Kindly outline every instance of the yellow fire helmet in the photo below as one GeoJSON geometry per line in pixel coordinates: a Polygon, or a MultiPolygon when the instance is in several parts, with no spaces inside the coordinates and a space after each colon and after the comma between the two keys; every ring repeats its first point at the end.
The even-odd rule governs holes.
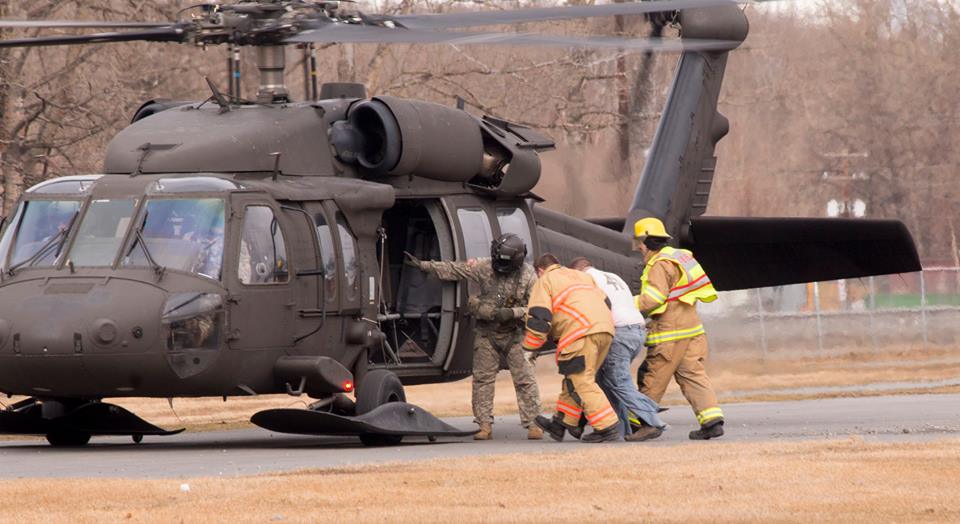
{"type": "Polygon", "coordinates": [[[662,221],[653,217],[648,217],[636,221],[634,225],[634,237],[637,238],[651,237],[668,238],[672,238],[667,232],[662,221]]]}

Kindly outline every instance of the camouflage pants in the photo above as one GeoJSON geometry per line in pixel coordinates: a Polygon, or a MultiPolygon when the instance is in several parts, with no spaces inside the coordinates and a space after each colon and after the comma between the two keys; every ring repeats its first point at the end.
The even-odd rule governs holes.
{"type": "Polygon", "coordinates": [[[505,352],[507,364],[512,376],[517,398],[521,423],[526,429],[541,412],[541,406],[538,386],[535,378],[533,366],[525,360],[518,336],[513,335],[477,333],[473,359],[472,406],[476,424],[493,424],[493,408],[496,376],[500,369],[501,352],[505,352]]]}

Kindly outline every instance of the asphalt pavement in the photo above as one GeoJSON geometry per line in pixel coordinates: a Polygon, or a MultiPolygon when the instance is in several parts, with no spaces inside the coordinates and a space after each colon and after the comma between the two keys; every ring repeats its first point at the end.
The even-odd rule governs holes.
{"type": "MultiPolygon", "coordinates": [[[[52,448],[41,439],[0,441],[0,478],[60,477],[186,478],[191,477],[232,477],[303,469],[513,453],[573,452],[587,445],[567,438],[562,444],[548,439],[528,442],[516,416],[497,418],[492,441],[478,442],[468,438],[443,438],[432,444],[425,438],[408,438],[401,445],[378,448],[363,447],[356,438],[311,437],[279,434],[259,429],[186,433],[168,437],[147,437],[138,445],[126,437],[95,437],[87,447],[72,449],[52,448]]],[[[913,395],[730,404],[723,407],[727,418],[726,434],[720,441],[752,442],[844,438],[857,434],[869,441],[909,441],[960,437],[960,394],[946,395],[913,395]]],[[[659,440],[641,443],[598,444],[605,446],[670,446],[688,443],[687,433],[696,427],[690,408],[681,405],[661,414],[670,427],[659,440]]],[[[468,417],[444,419],[450,424],[465,429],[473,427],[468,417]]],[[[712,445],[712,442],[697,442],[692,445],[712,445]]]]}

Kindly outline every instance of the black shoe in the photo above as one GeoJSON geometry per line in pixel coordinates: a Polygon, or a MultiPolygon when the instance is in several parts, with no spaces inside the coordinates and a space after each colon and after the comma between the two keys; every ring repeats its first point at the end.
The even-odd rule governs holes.
{"type": "Polygon", "coordinates": [[[637,442],[655,439],[662,435],[664,429],[651,426],[643,425],[637,429],[636,428],[632,434],[625,437],[625,441],[637,442]]]}
{"type": "Polygon", "coordinates": [[[572,437],[579,440],[582,436],[584,432],[584,427],[580,426],[575,428],[571,428],[564,426],[572,437]]]}
{"type": "Polygon", "coordinates": [[[724,434],[723,426],[724,422],[721,418],[721,420],[713,422],[701,427],[699,430],[691,431],[689,434],[689,439],[694,440],[707,440],[720,437],[724,434]]]}
{"type": "Polygon", "coordinates": [[[554,440],[559,442],[563,440],[564,436],[565,428],[562,424],[556,420],[556,417],[549,419],[541,415],[537,415],[534,421],[535,424],[542,429],[554,440]]]}
{"type": "Polygon", "coordinates": [[[591,433],[586,435],[581,438],[581,442],[590,443],[594,443],[615,441],[619,441],[623,438],[620,432],[618,425],[614,424],[608,428],[601,430],[595,430],[591,433]]]}
{"type": "MultiPolygon", "coordinates": [[[[587,423],[586,417],[582,415],[578,422],[578,425],[574,428],[567,426],[564,423],[563,425],[567,430],[572,437],[579,440],[582,436],[587,423]]],[[[562,418],[560,421],[562,422],[562,418]]]]}

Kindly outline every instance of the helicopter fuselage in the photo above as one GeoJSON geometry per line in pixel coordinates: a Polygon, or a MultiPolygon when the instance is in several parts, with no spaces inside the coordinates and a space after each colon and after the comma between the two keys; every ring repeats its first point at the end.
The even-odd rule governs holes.
{"type": "MultiPolygon", "coordinates": [[[[526,192],[516,195],[470,187],[467,181],[409,176],[361,177],[354,168],[338,163],[322,132],[312,133],[318,143],[308,149],[288,129],[320,116],[321,123],[343,119],[344,111],[318,110],[319,105],[243,108],[264,113],[277,124],[257,134],[247,125],[216,127],[229,113],[217,113],[216,108],[168,110],[211,121],[217,132],[196,133],[196,121],[178,128],[152,116],[121,133],[111,146],[104,175],[55,179],[29,189],[4,232],[1,248],[4,274],[0,286],[0,392],[44,398],[225,396],[288,392],[321,396],[349,390],[369,369],[386,368],[407,384],[456,380],[471,374],[474,320],[467,311],[468,282],[441,282],[402,263],[404,250],[424,259],[464,260],[488,255],[491,240],[503,232],[519,234],[529,245],[530,257],[548,250],[562,255],[589,254],[598,266],[637,276],[639,260],[629,256],[629,241],[616,231],[534,207],[536,196],[526,192]],[[254,169],[244,172],[215,169],[218,162],[235,169],[244,163],[254,169]],[[184,173],[188,160],[198,168],[184,173]]],[[[345,108],[348,104],[339,99],[330,104],[345,108]]]]}

